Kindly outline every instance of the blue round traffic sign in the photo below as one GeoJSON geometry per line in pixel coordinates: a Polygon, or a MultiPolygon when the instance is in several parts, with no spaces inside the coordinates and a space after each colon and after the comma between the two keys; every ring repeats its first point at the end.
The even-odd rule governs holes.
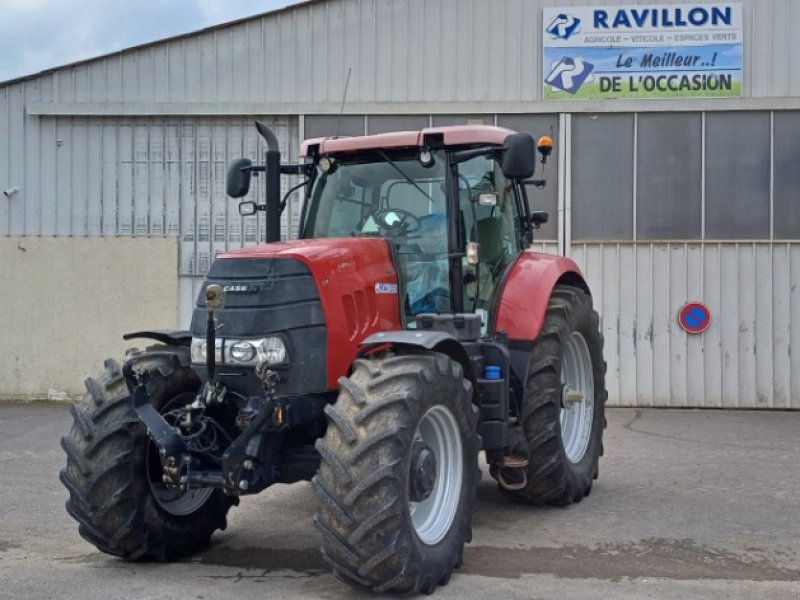
{"type": "Polygon", "coordinates": [[[679,314],[679,322],[682,328],[689,333],[696,334],[702,333],[707,330],[711,322],[711,315],[709,310],[704,304],[697,302],[690,302],[683,306],[679,314]]]}

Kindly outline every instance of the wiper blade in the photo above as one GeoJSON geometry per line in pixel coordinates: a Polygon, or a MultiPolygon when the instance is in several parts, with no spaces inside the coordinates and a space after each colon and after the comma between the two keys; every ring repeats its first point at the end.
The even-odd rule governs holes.
{"type": "Polygon", "coordinates": [[[383,150],[379,149],[377,151],[384,161],[388,163],[395,170],[408,182],[412,185],[421,193],[432,202],[435,202],[433,198],[418,185],[417,182],[410,178],[383,150]]]}

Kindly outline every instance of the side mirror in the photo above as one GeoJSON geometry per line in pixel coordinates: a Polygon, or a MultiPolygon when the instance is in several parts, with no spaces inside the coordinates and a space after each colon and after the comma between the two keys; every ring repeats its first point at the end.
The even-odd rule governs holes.
{"type": "Polygon", "coordinates": [[[253,201],[247,201],[245,202],[241,202],[238,207],[240,216],[250,216],[255,215],[258,211],[258,205],[253,201]]]}
{"type": "Polygon", "coordinates": [[[530,179],[533,175],[535,170],[536,156],[536,144],[533,137],[527,134],[519,133],[508,136],[505,143],[505,149],[503,154],[502,169],[506,177],[515,180],[523,180],[530,179]]]}
{"type": "Polygon", "coordinates": [[[549,213],[545,211],[535,211],[530,214],[530,220],[533,228],[537,230],[541,228],[541,226],[549,221],[549,213]]]}
{"type": "Polygon", "coordinates": [[[233,161],[230,165],[227,173],[226,186],[227,195],[233,198],[240,198],[248,194],[251,180],[251,171],[249,170],[252,165],[252,161],[248,159],[243,158],[233,161]]]}

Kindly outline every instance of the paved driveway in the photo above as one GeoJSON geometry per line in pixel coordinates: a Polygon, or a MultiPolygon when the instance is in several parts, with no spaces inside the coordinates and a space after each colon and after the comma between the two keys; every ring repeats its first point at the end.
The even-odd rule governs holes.
{"type": "MultiPolygon", "coordinates": [[[[741,598],[800,599],[800,413],[786,413],[611,409],[600,479],[590,497],[569,509],[533,508],[511,504],[500,496],[487,474],[479,488],[474,540],[465,553],[465,565],[435,597],[495,599],[516,598],[741,598]]],[[[212,548],[192,561],[176,564],[130,564],[101,554],[78,536],[76,525],[62,509],[66,494],[56,476],[64,461],[58,438],[69,429],[69,415],[64,405],[0,405],[0,598],[195,598],[373,598],[353,592],[331,576],[318,551],[318,539],[312,526],[313,498],[308,484],[275,487],[232,510],[227,531],[216,534],[212,548]]]]}

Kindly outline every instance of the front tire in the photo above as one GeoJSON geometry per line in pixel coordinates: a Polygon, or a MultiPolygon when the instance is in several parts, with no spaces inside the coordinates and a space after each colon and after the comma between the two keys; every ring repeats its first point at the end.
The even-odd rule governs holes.
{"type": "MultiPolygon", "coordinates": [[[[119,364],[109,358],[100,377],[86,379],[87,394],[80,404],[72,407],[73,425],[69,435],[61,439],[67,458],[66,468],[61,471],[60,479],[71,494],[66,504],[67,512],[78,522],[80,535],[103,552],[131,560],[169,561],[186,557],[206,548],[215,529],[225,529],[226,515],[233,500],[218,490],[191,490],[182,495],[171,495],[159,484],[160,466],[158,455],[134,409],[119,364]]],[[[144,352],[130,351],[128,358],[137,370],[146,370],[150,375],[148,389],[151,403],[160,411],[175,400],[193,399],[200,383],[190,364],[187,347],[153,346],[144,352]]]]}
{"type": "Polygon", "coordinates": [[[554,287],[541,332],[532,348],[524,393],[520,426],[512,430],[512,454],[528,459],[528,466],[521,469],[502,469],[501,489],[513,498],[526,503],[563,506],[580,501],[591,492],[593,482],[599,474],[599,458],[603,452],[602,436],[606,423],[604,411],[607,394],[605,387],[606,364],[603,359],[603,339],[599,329],[599,317],[593,309],[591,297],[581,289],[564,285],[554,287]]]}
{"type": "Polygon", "coordinates": [[[320,470],[312,482],[320,504],[314,520],[322,535],[322,553],[338,578],[358,588],[401,593],[433,592],[437,585],[446,585],[453,570],[463,562],[463,545],[471,539],[471,525],[478,471],[478,443],[471,385],[464,378],[461,366],[445,356],[430,352],[356,361],[352,376],[340,379],[340,393],[336,404],[326,407],[329,425],[325,436],[316,443],[322,459],[320,470]]]}

